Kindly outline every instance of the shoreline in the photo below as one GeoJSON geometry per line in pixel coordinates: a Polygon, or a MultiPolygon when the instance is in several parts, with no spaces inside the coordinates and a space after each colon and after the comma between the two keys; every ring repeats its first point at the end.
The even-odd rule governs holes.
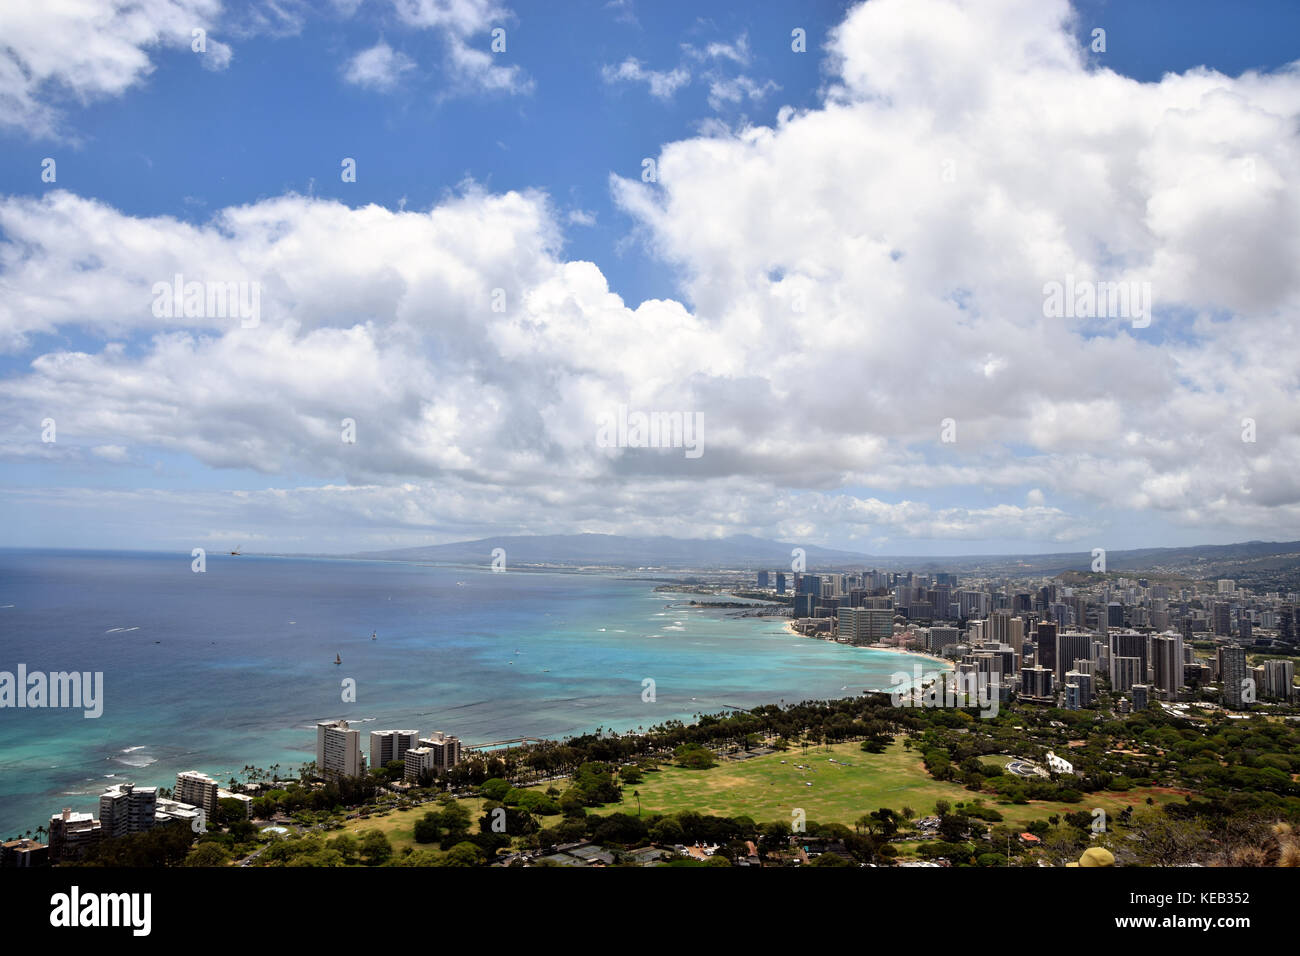
{"type": "MultiPolygon", "coordinates": [[[[905,648],[869,645],[846,645],[844,646],[857,647],[872,651],[895,654],[932,661],[942,665],[947,669],[953,669],[953,662],[928,653],[913,651],[905,648]]],[[[792,636],[810,639],[823,639],[821,638],[810,638],[806,635],[801,634],[794,630],[792,621],[786,621],[784,625],[785,631],[792,636]]]]}

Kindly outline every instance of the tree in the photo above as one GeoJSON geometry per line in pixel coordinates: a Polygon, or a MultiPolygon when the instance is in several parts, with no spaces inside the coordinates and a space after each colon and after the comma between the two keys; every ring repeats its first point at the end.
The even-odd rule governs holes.
{"type": "Polygon", "coordinates": [[[443,862],[443,866],[460,867],[472,867],[480,865],[486,859],[481,849],[473,843],[467,841],[456,844],[449,850],[443,862]]]}
{"type": "Polygon", "coordinates": [[[369,866],[377,866],[387,861],[392,855],[393,849],[388,839],[381,831],[372,829],[364,832],[361,836],[359,852],[363,863],[369,866]]]}
{"type": "Polygon", "coordinates": [[[442,829],[439,820],[439,815],[430,811],[415,823],[413,830],[414,839],[419,843],[434,843],[439,841],[442,833],[442,829]]]}
{"type": "Polygon", "coordinates": [[[215,867],[226,866],[230,861],[230,855],[219,843],[209,841],[201,843],[192,850],[185,858],[183,865],[189,867],[215,867]]]}

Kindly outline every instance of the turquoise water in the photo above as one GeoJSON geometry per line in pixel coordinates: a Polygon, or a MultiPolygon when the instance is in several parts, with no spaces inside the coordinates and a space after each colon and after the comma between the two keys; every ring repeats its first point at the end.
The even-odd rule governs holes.
{"type": "Polygon", "coordinates": [[[314,721],[342,716],[363,731],[393,727],[453,733],[469,744],[520,736],[557,737],[596,729],[627,730],[731,707],[845,696],[890,685],[889,674],[913,669],[907,657],[789,635],[780,619],[743,619],[683,606],[693,595],[654,593],[655,581],[599,575],[479,570],[385,562],[208,555],[206,573],[194,574],[189,553],[165,554],[0,550],[0,671],[103,671],[104,711],[98,719],[85,719],[79,710],[0,709],[0,836],[33,829],[62,807],[93,811],[102,788],[122,781],[171,786],[179,770],[198,769],[225,783],[246,765],[291,767],[314,758],[314,721]],[[343,678],[356,680],[357,703],[342,702],[343,678]],[[655,680],[656,701],[642,701],[643,679],[655,680]]]}

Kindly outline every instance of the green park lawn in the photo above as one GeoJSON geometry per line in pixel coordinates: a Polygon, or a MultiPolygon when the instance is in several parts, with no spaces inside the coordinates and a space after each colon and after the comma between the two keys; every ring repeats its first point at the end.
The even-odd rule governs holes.
{"type": "MultiPolygon", "coordinates": [[[[416,844],[413,832],[415,823],[423,817],[425,813],[440,810],[441,806],[434,801],[424,805],[405,810],[394,809],[385,816],[373,814],[367,819],[357,819],[345,821],[342,830],[331,831],[327,836],[334,836],[345,831],[358,837],[367,830],[378,830],[386,835],[396,852],[408,846],[438,852],[438,844],[416,844]]],[[[482,815],[482,806],[484,802],[481,798],[471,798],[458,801],[470,812],[472,832],[478,832],[478,821],[482,815]]]]}
{"type": "Polygon", "coordinates": [[[592,813],[637,812],[634,790],[639,792],[641,813],[671,813],[687,810],[722,816],[747,816],[759,823],[790,820],[794,808],[803,808],[807,821],[850,825],[865,813],[885,806],[898,810],[907,805],[920,815],[931,814],[938,799],[954,804],[982,797],[986,806],[999,810],[1008,824],[1021,825],[1057,814],[1102,807],[1114,815],[1127,806],[1140,807],[1150,795],[1157,804],[1182,799],[1182,794],[1157,787],[1087,795],[1075,805],[1052,801],[1035,801],[1022,805],[999,802],[993,794],[976,794],[956,784],[934,780],[926,773],[920,756],[896,741],[881,754],[866,754],[856,742],[809,748],[806,755],[801,748],[738,762],[725,761],[708,770],[689,770],[671,765],[645,775],[640,785],[624,787],[623,803],[588,810],[592,813]]]}

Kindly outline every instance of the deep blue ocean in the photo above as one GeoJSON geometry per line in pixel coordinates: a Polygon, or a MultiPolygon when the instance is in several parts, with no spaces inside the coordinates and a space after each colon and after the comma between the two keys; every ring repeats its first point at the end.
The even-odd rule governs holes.
{"type": "Polygon", "coordinates": [[[468,745],[518,736],[559,737],[601,728],[627,730],[724,708],[852,695],[867,687],[888,687],[890,673],[912,670],[912,661],[897,655],[791,636],[780,619],[738,619],[719,611],[678,607],[693,595],[654,593],[655,581],[611,575],[488,570],[391,562],[208,555],[206,573],[192,573],[190,554],[0,550],[0,671],[103,671],[103,716],[87,720],[79,710],[0,708],[0,837],[33,830],[61,808],[95,811],[98,792],[118,781],[173,787],[178,770],[199,769],[225,784],[246,765],[291,767],[314,758],[316,720],[341,717],[358,723],[365,752],[371,729],[407,728],[456,734],[468,745]],[[342,679],[356,680],[357,703],[342,702],[342,679]],[[643,678],[656,681],[656,702],[642,701],[643,678]]]}

